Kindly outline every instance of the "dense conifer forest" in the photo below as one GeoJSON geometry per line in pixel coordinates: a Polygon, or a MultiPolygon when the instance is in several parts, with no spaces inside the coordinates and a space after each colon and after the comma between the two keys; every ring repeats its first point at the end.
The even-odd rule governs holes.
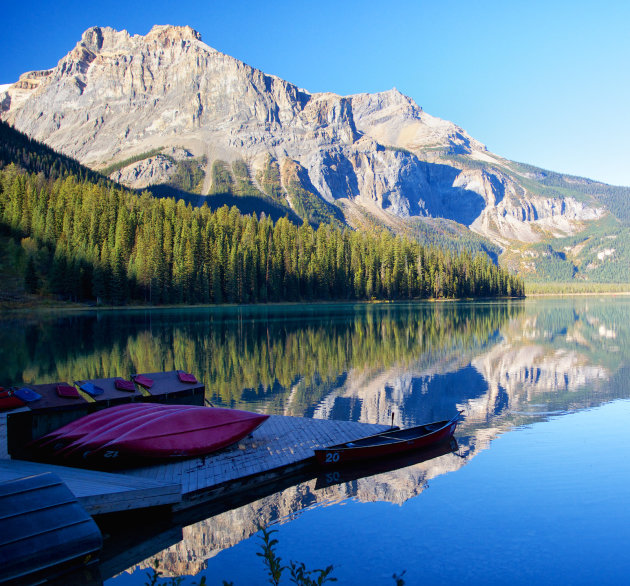
{"type": "Polygon", "coordinates": [[[195,207],[171,198],[156,199],[149,193],[138,194],[116,184],[64,157],[56,158],[50,149],[24,137],[10,138],[15,131],[3,124],[0,154],[0,226],[19,252],[26,291],[78,301],[96,301],[107,304],[147,303],[151,304],[244,303],[338,299],[407,299],[523,295],[523,282],[494,265],[485,255],[463,252],[459,254],[421,245],[415,241],[386,233],[367,233],[330,225],[297,225],[284,217],[275,222],[266,216],[242,215],[236,207],[224,207],[212,212],[208,206],[195,207]]]}

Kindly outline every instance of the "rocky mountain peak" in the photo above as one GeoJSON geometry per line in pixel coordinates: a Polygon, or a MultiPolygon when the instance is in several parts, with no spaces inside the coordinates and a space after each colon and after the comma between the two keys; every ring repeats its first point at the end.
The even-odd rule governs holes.
{"type": "MultiPolygon", "coordinates": [[[[88,29],[83,33],[81,40],[79,44],[93,52],[98,52],[102,48],[104,39],[103,28],[95,26],[88,29]]],[[[114,32],[116,32],[109,28],[105,29],[109,37],[114,32]]]]}
{"type": "MultiPolygon", "coordinates": [[[[168,158],[148,154],[183,147],[202,162],[201,196],[212,194],[212,169],[241,160],[255,182],[269,157],[278,163],[279,169],[298,168],[303,171],[291,184],[311,195],[310,207],[323,205],[320,199],[343,208],[348,224],[367,214],[393,229],[400,229],[400,219],[416,216],[444,217],[469,226],[501,244],[527,232],[527,239],[540,239],[548,232],[569,234],[580,222],[596,218],[600,212],[575,206],[571,217],[564,210],[569,208],[528,194],[505,169],[505,161],[487,152],[486,147],[454,123],[429,115],[415,101],[395,88],[381,92],[342,96],[329,92],[311,93],[273,75],[269,75],[204,44],[199,33],[188,26],[157,25],[143,36],[96,25],[84,32],[77,46],[50,71],[30,72],[0,94],[0,117],[30,136],[96,169],[118,164],[118,178],[129,178],[129,186],[146,187],[145,181],[166,176],[168,158]],[[136,161],[120,168],[121,163],[133,157],[136,161]],[[522,225],[535,226],[532,230],[521,231],[522,225]]],[[[275,188],[293,206],[289,188],[282,181],[275,188]]]]}
{"type": "Polygon", "coordinates": [[[118,31],[110,27],[93,26],[84,32],[74,51],[80,55],[86,50],[94,54],[116,51],[123,52],[132,52],[135,44],[146,45],[156,44],[166,46],[182,43],[182,46],[188,43],[201,40],[201,34],[188,26],[156,25],[145,36],[139,35],[131,36],[126,30],[118,31]]]}
{"type": "Polygon", "coordinates": [[[111,51],[123,47],[128,44],[131,37],[126,30],[118,31],[110,27],[105,27],[93,26],[86,30],[73,51],[80,52],[85,49],[91,53],[96,54],[102,51],[111,51]]]}
{"type": "Polygon", "coordinates": [[[145,37],[146,41],[157,39],[163,40],[167,39],[171,41],[201,41],[202,37],[200,33],[189,26],[159,25],[155,25],[145,37]]]}

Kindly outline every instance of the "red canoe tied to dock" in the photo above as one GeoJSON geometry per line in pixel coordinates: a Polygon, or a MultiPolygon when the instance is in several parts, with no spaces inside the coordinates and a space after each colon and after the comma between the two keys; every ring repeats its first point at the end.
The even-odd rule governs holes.
{"type": "Polygon", "coordinates": [[[449,420],[434,422],[406,429],[394,429],[341,444],[334,445],[326,448],[314,450],[317,462],[322,466],[337,466],[381,458],[419,449],[427,448],[452,437],[462,414],[459,414],[449,420]]]}
{"type": "Polygon", "coordinates": [[[76,452],[85,464],[114,464],[118,461],[125,461],[141,459],[163,459],[189,457],[209,454],[234,443],[251,433],[263,423],[269,416],[239,410],[209,407],[187,407],[186,409],[174,409],[153,420],[146,421],[112,440],[90,449],[83,449],[76,452]]]}

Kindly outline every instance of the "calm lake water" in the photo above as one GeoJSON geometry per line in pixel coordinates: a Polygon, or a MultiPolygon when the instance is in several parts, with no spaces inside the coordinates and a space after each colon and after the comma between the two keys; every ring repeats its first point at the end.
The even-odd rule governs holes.
{"type": "Polygon", "coordinates": [[[504,302],[298,305],[248,308],[62,313],[2,316],[0,334],[0,381],[10,383],[84,379],[181,368],[195,373],[204,383],[212,403],[276,414],[388,423],[393,412],[396,425],[407,426],[450,417],[460,408],[465,416],[456,433],[457,451],[364,478],[315,478],[230,510],[198,512],[179,526],[159,529],[103,563],[102,572],[110,586],[146,584],[148,569],[156,558],[165,576],[182,576],[184,584],[196,583],[204,575],[211,585],[230,579],[237,585],[266,584],[257,526],[264,523],[277,529],[278,551],[284,562],[301,561],[310,569],[332,565],[340,584],[395,584],[391,574],[405,572],[405,584],[615,584],[628,581],[630,530],[630,463],[625,451],[630,441],[630,298],[584,297],[504,302]]]}

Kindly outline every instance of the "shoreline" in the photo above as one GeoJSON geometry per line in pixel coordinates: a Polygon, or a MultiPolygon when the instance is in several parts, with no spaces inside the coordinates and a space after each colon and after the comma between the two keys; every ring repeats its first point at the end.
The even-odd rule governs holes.
{"type": "Polygon", "coordinates": [[[30,305],[0,306],[0,314],[4,312],[55,311],[121,311],[178,309],[197,308],[201,309],[206,308],[218,309],[225,308],[250,308],[311,305],[335,305],[350,304],[379,305],[401,303],[431,303],[482,302],[506,300],[525,300],[526,296],[522,297],[491,297],[469,298],[443,298],[380,300],[325,300],[283,301],[263,303],[237,304],[175,304],[153,305],[125,305],[117,306],[80,304],[75,302],[39,303],[34,303],[30,305]]]}
{"type": "Polygon", "coordinates": [[[181,309],[219,309],[252,308],[311,305],[343,305],[350,304],[373,305],[381,305],[401,303],[427,303],[431,304],[452,303],[467,303],[503,301],[522,301],[533,298],[558,297],[626,297],[630,296],[630,289],[621,291],[553,292],[539,292],[526,294],[522,297],[492,297],[447,299],[441,298],[384,300],[328,300],[306,301],[287,301],[247,304],[176,304],[154,305],[123,305],[119,306],[91,305],[72,302],[53,302],[49,300],[27,304],[17,304],[0,305],[0,314],[37,312],[114,311],[143,311],[181,309]]]}
{"type": "Polygon", "coordinates": [[[603,291],[601,292],[568,292],[564,293],[560,292],[540,293],[531,293],[526,295],[525,298],[542,297],[568,297],[591,296],[630,296],[630,291],[603,291]]]}

